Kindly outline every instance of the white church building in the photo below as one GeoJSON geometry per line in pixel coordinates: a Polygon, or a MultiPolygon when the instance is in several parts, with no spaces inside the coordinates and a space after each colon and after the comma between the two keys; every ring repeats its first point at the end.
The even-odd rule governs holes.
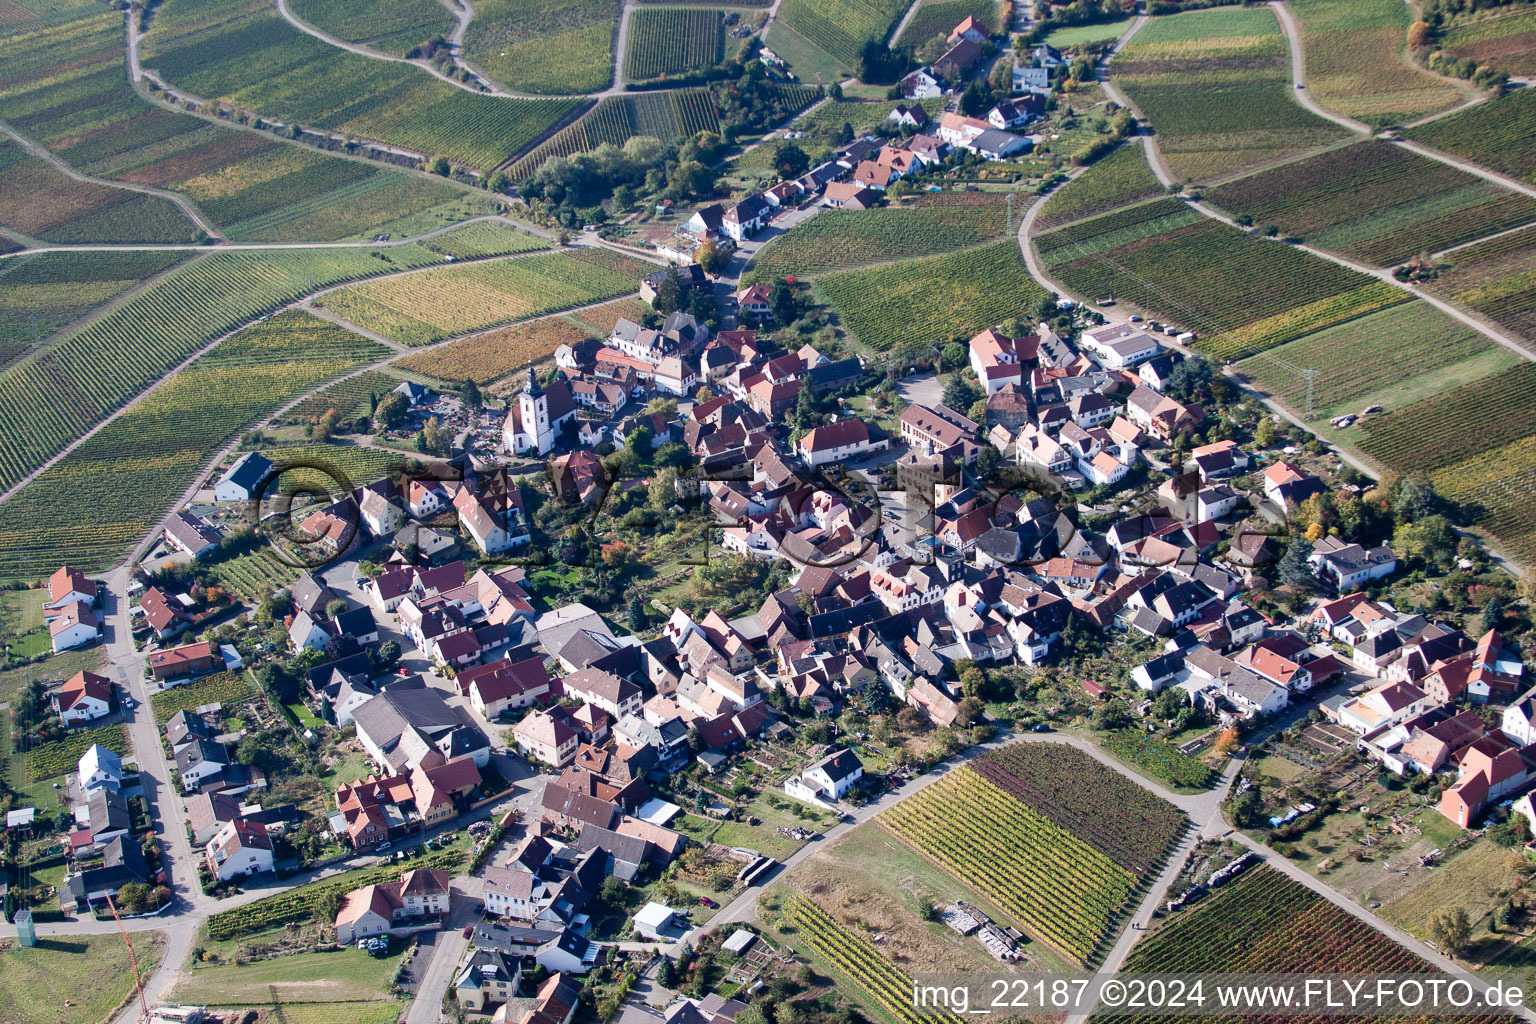
{"type": "Polygon", "coordinates": [[[503,446],[508,452],[519,455],[532,452],[541,455],[549,453],[554,447],[564,424],[576,415],[577,407],[568,386],[563,380],[554,382],[546,388],[539,386],[531,366],[525,387],[510,408],[503,425],[503,446]]]}

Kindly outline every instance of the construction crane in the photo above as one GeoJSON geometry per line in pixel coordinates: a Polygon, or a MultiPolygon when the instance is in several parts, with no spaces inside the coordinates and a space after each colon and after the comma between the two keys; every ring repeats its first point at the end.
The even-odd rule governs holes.
{"type": "Polygon", "coordinates": [[[141,1021],[147,1021],[150,1016],[134,951],[129,934],[122,922],[110,893],[106,897],[107,904],[125,942],[134,976],[135,985],[141,1008],[141,1021]]]}

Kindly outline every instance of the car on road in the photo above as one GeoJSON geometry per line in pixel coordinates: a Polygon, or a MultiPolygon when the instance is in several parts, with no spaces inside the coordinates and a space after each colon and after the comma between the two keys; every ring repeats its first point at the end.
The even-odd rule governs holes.
{"type": "Polygon", "coordinates": [[[1038,723],[1032,727],[1032,731],[1036,733],[1046,733],[1052,731],[1052,727],[1047,723],[1038,723]]]}
{"type": "Polygon", "coordinates": [[[385,852],[391,849],[392,845],[391,841],[386,841],[380,844],[376,849],[377,852],[385,852]]]}
{"type": "Polygon", "coordinates": [[[472,923],[465,926],[462,933],[464,938],[469,938],[473,935],[474,926],[472,923]]]}

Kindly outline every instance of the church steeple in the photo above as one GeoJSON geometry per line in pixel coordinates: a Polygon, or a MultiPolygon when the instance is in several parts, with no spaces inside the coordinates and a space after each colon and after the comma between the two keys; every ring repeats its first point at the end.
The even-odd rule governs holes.
{"type": "Polygon", "coordinates": [[[523,393],[531,397],[537,397],[541,392],[541,388],[537,380],[534,369],[530,362],[527,371],[527,377],[523,393]]]}

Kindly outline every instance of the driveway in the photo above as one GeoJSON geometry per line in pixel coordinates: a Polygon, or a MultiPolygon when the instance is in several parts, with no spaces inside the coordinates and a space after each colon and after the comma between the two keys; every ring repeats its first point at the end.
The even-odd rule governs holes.
{"type": "Polygon", "coordinates": [[[926,372],[900,381],[897,386],[899,395],[908,403],[929,406],[941,404],[944,384],[934,372],[926,372]]]}

